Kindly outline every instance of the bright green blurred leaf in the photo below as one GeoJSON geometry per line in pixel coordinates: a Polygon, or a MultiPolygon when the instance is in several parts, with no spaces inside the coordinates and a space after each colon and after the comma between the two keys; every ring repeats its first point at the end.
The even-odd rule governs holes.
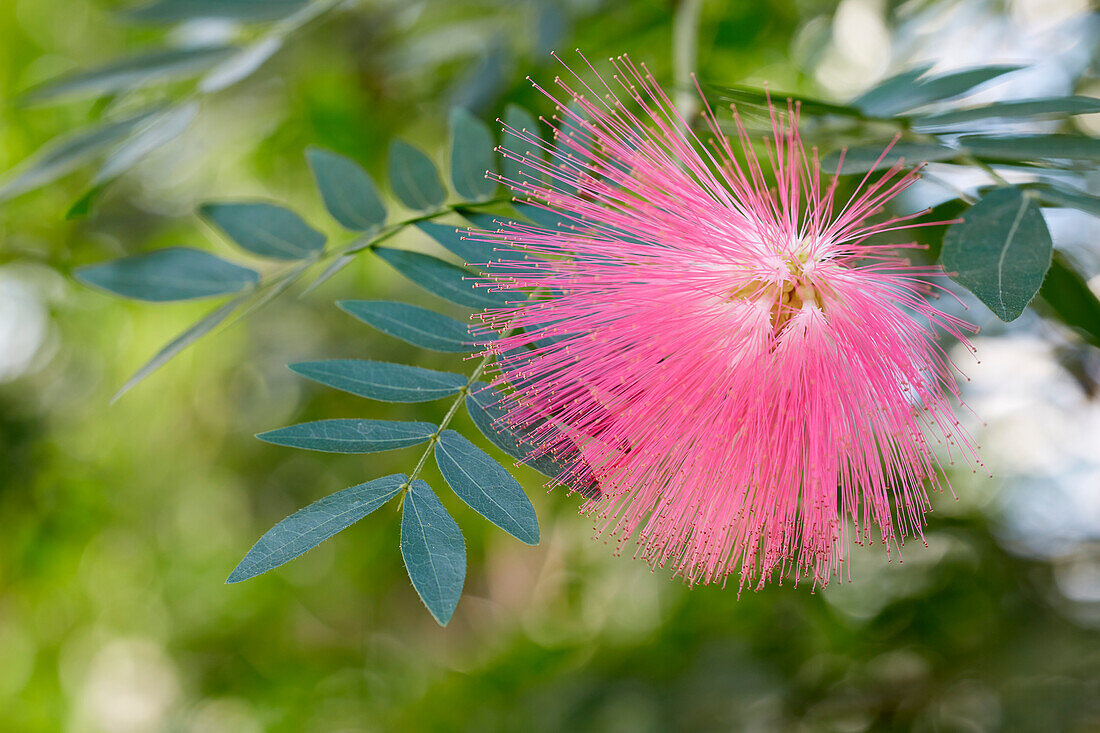
{"type": "Polygon", "coordinates": [[[153,151],[181,135],[190,125],[198,114],[198,102],[190,102],[167,110],[155,116],[141,125],[135,133],[120,143],[108,156],[106,160],[93,179],[92,183],[97,186],[106,182],[123,173],[138,163],[153,151]]]}
{"type": "Polygon", "coordinates": [[[255,21],[273,20],[286,16],[308,4],[309,0],[158,0],[124,11],[125,16],[131,19],[144,22],[169,23],[200,18],[219,18],[232,20],[255,21]]]}
{"type": "Polygon", "coordinates": [[[89,162],[110,146],[126,137],[154,113],[147,112],[118,121],[106,123],[55,139],[45,145],[20,166],[20,171],[8,177],[0,187],[0,202],[51,182],[89,162]]]}
{"type": "Polygon", "coordinates": [[[214,45],[154,51],[129,57],[109,64],[69,75],[53,80],[28,91],[23,97],[25,103],[36,103],[63,97],[83,95],[95,96],[141,88],[195,75],[228,57],[236,50],[235,46],[214,45]]]}

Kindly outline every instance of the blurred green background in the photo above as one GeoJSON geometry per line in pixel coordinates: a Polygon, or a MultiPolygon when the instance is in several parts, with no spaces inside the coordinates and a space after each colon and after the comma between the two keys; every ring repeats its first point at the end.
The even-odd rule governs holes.
{"type": "MultiPolygon", "coordinates": [[[[193,212],[202,200],[259,196],[288,203],[338,241],[346,238],[325,217],[302,153],[312,143],[354,156],[382,181],[387,143],[402,136],[443,159],[447,109],[459,103],[492,120],[510,101],[549,113],[524,76],[550,81],[558,70],[548,51],[580,47],[593,59],[628,51],[671,85],[674,3],[662,1],[360,2],[321,17],[289,37],[271,61],[240,84],[206,98],[194,127],[105,191],[88,218],[64,218],[87,188],[84,172],[0,206],[0,731],[337,731],[1100,730],[1100,411],[1091,394],[1098,371],[1095,350],[1075,351],[1074,370],[1066,370],[1062,337],[1031,317],[978,339],[982,365],[966,363],[968,399],[987,424],[974,423],[993,477],[954,475],[957,498],[936,494],[926,547],[907,546],[903,562],[887,563],[878,546],[854,552],[851,580],[820,590],[774,586],[760,592],[685,587],[591,539],[591,521],[575,514],[576,498],[544,491],[534,471],[516,468],[538,510],[544,541],[532,549],[493,529],[447,492],[439,492],[466,534],[469,559],[466,592],[449,627],[438,628],[412,590],[398,552],[398,513],[388,506],[297,561],[248,583],[226,587],[223,580],[258,536],[289,512],[337,489],[411,467],[418,448],[363,457],[305,453],[262,444],[252,434],[291,423],[328,417],[439,418],[446,404],[381,406],[305,383],[285,369],[286,362],[325,357],[365,357],[459,370],[460,357],[426,354],[364,327],[334,307],[339,298],[394,298],[446,310],[371,258],[363,258],[307,297],[283,297],[244,322],[207,338],[110,407],[111,394],[166,341],[210,306],[128,304],[77,285],[68,275],[74,266],[175,243],[231,251],[193,212]]],[[[878,0],[704,1],[700,8],[698,70],[706,82],[760,84],[842,100],[899,67],[927,59],[947,67],[1020,60],[1040,70],[1003,94],[1096,92],[1096,18],[1083,0],[897,3],[878,0]]],[[[103,114],[103,99],[27,108],[16,95],[46,79],[157,44],[257,32],[225,21],[192,22],[168,30],[121,21],[107,0],[4,0],[0,13],[0,169],[11,169],[47,140],[103,114]]],[[[1051,220],[1098,285],[1097,219],[1051,220]]],[[[398,244],[425,247],[421,234],[404,233],[398,244]]],[[[425,476],[438,489],[444,485],[433,465],[425,476]]],[[[1075,122],[1096,134],[1096,115],[1075,122]]]]}

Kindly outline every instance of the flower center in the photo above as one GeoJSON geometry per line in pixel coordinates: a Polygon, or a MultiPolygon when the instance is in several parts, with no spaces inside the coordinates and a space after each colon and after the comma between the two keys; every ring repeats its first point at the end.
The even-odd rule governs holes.
{"type": "Polygon", "coordinates": [[[784,260],[786,271],[777,280],[753,279],[731,291],[729,300],[749,300],[754,302],[770,304],[770,319],[776,333],[780,332],[795,314],[801,311],[806,304],[811,304],[821,311],[825,310],[825,293],[821,284],[815,285],[805,271],[809,257],[807,252],[793,253],[784,260]]]}

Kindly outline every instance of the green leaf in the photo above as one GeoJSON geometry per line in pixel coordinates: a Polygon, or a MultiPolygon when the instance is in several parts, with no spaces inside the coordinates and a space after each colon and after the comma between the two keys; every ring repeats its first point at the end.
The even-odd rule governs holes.
{"type": "MultiPolygon", "coordinates": [[[[540,137],[539,123],[529,111],[513,104],[506,107],[503,121],[507,127],[519,131],[525,131],[536,137],[540,137]]],[[[505,129],[502,140],[502,148],[517,154],[544,160],[546,155],[543,150],[521,139],[514,134],[505,129]]],[[[522,169],[519,162],[508,157],[502,157],[502,176],[507,180],[520,183],[541,177],[541,172],[531,169],[522,169]]]]}
{"type": "Polygon", "coordinates": [[[1043,161],[1053,159],[1100,161],[1100,139],[1078,135],[1062,134],[1006,135],[995,136],[973,135],[962,136],[959,140],[961,146],[978,157],[1014,161],[1043,161]]]}
{"type": "Polygon", "coordinates": [[[400,140],[396,140],[391,143],[389,155],[389,177],[393,192],[404,205],[415,211],[425,211],[439,209],[447,196],[434,163],[422,151],[400,140]]]}
{"type": "Polygon", "coordinates": [[[239,296],[211,312],[185,330],[161,349],[157,354],[132,375],[111,399],[112,404],[124,394],[154,371],[162,366],[179,353],[211,331],[221,323],[241,304],[244,296],[239,296]]]}
{"type": "Polygon", "coordinates": [[[420,479],[412,482],[405,496],[403,507],[400,545],[403,558],[414,588],[439,624],[445,626],[451,618],[462,592],[466,569],[465,543],[460,530],[427,483],[420,479]]]}
{"type": "Polygon", "coordinates": [[[1085,114],[1100,112],[1100,99],[1080,96],[1066,96],[1014,101],[1003,101],[975,107],[951,110],[917,117],[912,120],[914,126],[940,126],[980,120],[1000,118],[1019,118],[1085,114]]]}
{"type": "Polygon", "coordinates": [[[260,278],[257,272],[226,261],[207,252],[191,248],[171,247],[112,261],[104,264],[81,267],[74,272],[76,278],[86,283],[125,297],[156,302],[187,300],[237,292],[256,284],[260,278]]]}
{"type": "MultiPolygon", "coordinates": [[[[883,156],[886,145],[857,147],[846,150],[840,171],[841,175],[863,174],[873,170],[888,169],[902,159],[912,167],[921,163],[950,160],[958,155],[958,151],[942,145],[927,143],[915,143],[899,142],[893,146],[887,154],[883,156]]],[[[821,159],[822,170],[827,173],[835,172],[841,151],[835,151],[821,159]]]]}
{"type": "Polygon", "coordinates": [[[532,455],[536,449],[536,445],[525,436],[509,428],[502,419],[506,413],[500,403],[501,394],[484,382],[475,382],[470,388],[465,401],[468,413],[475,425],[486,438],[505,453],[521,461],[548,477],[555,478],[563,474],[568,469],[566,465],[549,454],[542,454],[528,462],[528,456],[532,455]]]}
{"type": "Polygon", "coordinates": [[[341,225],[350,230],[361,231],[373,230],[382,225],[386,218],[386,210],[371,178],[357,162],[345,156],[319,148],[311,147],[305,152],[327,210],[341,225]]]}
{"type": "Polygon", "coordinates": [[[767,109],[769,104],[781,103],[789,99],[798,105],[804,115],[835,115],[860,118],[864,115],[855,107],[830,103],[802,95],[774,91],[769,93],[764,90],[745,86],[721,86],[707,85],[708,96],[712,91],[717,99],[723,102],[731,102],[741,107],[750,107],[767,109]]]}
{"type": "Polygon", "coordinates": [[[977,86],[1022,67],[1007,65],[992,65],[955,71],[931,77],[923,77],[930,67],[923,66],[903,72],[886,80],[855,100],[851,104],[869,116],[888,117],[937,101],[950,99],[965,94],[977,86]]]}
{"type": "MultiPolygon", "coordinates": [[[[593,142],[585,124],[586,113],[578,103],[572,102],[556,116],[557,124],[553,147],[552,163],[561,174],[575,178],[571,186],[575,187],[578,180],[588,173],[586,165],[591,161],[593,150],[593,142]]],[[[557,185],[570,186],[567,181],[559,181],[557,185]]]]}
{"type": "Polygon", "coordinates": [[[547,229],[558,230],[568,229],[572,227],[580,226],[577,222],[554,212],[531,204],[519,202],[513,206],[520,215],[537,225],[547,229]]]}
{"type": "Polygon", "coordinates": [[[311,227],[294,212],[277,205],[260,202],[234,202],[230,203],[207,203],[200,208],[200,213],[218,227],[236,243],[243,248],[260,256],[287,260],[304,259],[314,256],[323,249],[326,239],[324,235],[311,227]]]}
{"type": "Polygon", "coordinates": [[[428,441],[438,428],[430,423],[360,419],[330,419],[299,424],[258,434],[257,438],[269,443],[284,446],[324,452],[357,454],[386,451],[415,445],[428,441]]]}
{"type": "Polygon", "coordinates": [[[154,113],[147,112],[135,116],[86,129],[70,135],[57,138],[46,144],[21,165],[21,172],[9,177],[0,187],[0,202],[51,182],[89,162],[111,145],[123,139],[154,113]]]}
{"type": "Polygon", "coordinates": [[[110,154],[92,181],[93,185],[100,185],[116,177],[131,168],[155,150],[181,135],[196,117],[198,112],[198,102],[191,102],[167,110],[155,116],[141,125],[137,131],[118,145],[110,154]]]}
{"type": "Polygon", "coordinates": [[[1000,188],[990,192],[963,214],[962,221],[951,226],[944,238],[941,260],[950,277],[971,291],[1003,321],[1011,321],[1018,318],[1039,289],[1051,262],[1052,242],[1045,222],[1032,196],[1017,188],[1000,188]]]}
{"type": "Polygon", "coordinates": [[[202,78],[197,85],[198,90],[205,94],[211,94],[227,88],[251,76],[282,48],[285,35],[265,35],[234,53],[231,57],[220,63],[202,78]]]}
{"type": "Polygon", "coordinates": [[[155,51],[133,56],[85,71],[61,77],[34,88],[24,94],[22,100],[26,103],[37,103],[58,98],[82,95],[96,96],[142,88],[195,75],[233,54],[237,47],[224,45],[213,45],[155,51]]]}
{"type": "MultiPolygon", "coordinates": [[[[927,257],[929,262],[935,262],[939,260],[945,235],[949,228],[950,224],[939,224],[931,226],[922,226],[914,232],[918,241],[928,246],[927,257]]],[[[936,205],[925,215],[913,222],[935,222],[950,221],[959,218],[964,211],[969,208],[969,204],[961,199],[955,198],[936,205]]]]}
{"type": "Polygon", "coordinates": [[[408,479],[404,474],[394,474],[339,491],[315,502],[282,520],[261,537],[232,572],[226,582],[237,583],[265,573],[294,559],[365,517],[397,496],[408,479]]]}
{"type": "Polygon", "coordinates": [[[901,72],[880,82],[850,102],[850,106],[869,116],[892,116],[895,112],[905,108],[908,98],[912,96],[919,79],[931,68],[931,64],[925,64],[901,72]]]}
{"type": "Polygon", "coordinates": [[[336,304],[346,312],[385,333],[419,347],[447,353],[466,353],[474,351],[477,345],[468,325],[457,320],[420,307],[392,301],[362,301],[341,301],[336,304]]]}
{"type": "Polygon", "coordinates": [[[156,0],[151,3],[125,11],[123,15],[135,21],[161,23],[170,23],[201,18],[216,18],[232,20],[253,21],[273,20],[287,16],[308,4],[309,0],[156,0]]]}
{"type": "Polygon", "coordinates": [[[479,201],[491,198],[497,187],[497,182],[487,177],[487,173],[496,173],[494,145],[493,137],[488,127],[481,121],[462,108],[454,108],[450,116],[451,140],[451,178],[456,192],[463,198],[469,201],[479,201]]]}
{"type": "Polygon", "coordinates": [[[454,430],[443,430],[436,444],[435,455],[439,469],[448,484],[465,503],[495,525],[527,544],[536,545],[539,541],[539,528],[534,508],[517,481],[490,456],[454,430]]]}
{"type": "Polygon", "coordinates": [[[1018,65],[991,65],[955,71],[923,79],[918,82],[915,95],[903,101],[903,107],[899,111],[908,110],[932,102],[946,100],[966,94],[978,86],[998,78],[1003,75],[1024,68],[1018,65]]]}
{"type": "Polygon", "coordinates": [[[492,245],[486,242],[467,239],[467,232],[452,225],[424,221],[416,223],[416,227],[426,234],[439,244],[463,260],[464,264],[485,264],[497,258],[492,245]]]}
{"type": "Polygon", "coordinates": [[[1100,197],[1070,187],[1050,184],[1028,184],[1023,187],[1036,191],[1041,203],[1045,205],[1074,208],[1100,218],[1100,197]]]}
{"type": "Polygon", "coordinates": [[[1100,346],[1100,302],[1081,275],[1074,270],[1063,256],[1055,252],[1050,266],[1039,292],[1039,297],[1061,321],[1075,330],[1095,346],[1100,346]]]}
{"type": "Polygon", "coordinates": [[[439,297],[454,303],[474,308],[499,308],[511,301],[523,300],[522,294],[506,291],[489,290],[485,287],[475,287],[476,275],[467,270],[422,253],[380,247],[375,249],[375,253],[413,282],[439,297]]]}
{"type": "Polygon", "coordinates": [[[334,359],[330,360],[296,363],[288,366],[291,370],[314,381],[360,396],[379,401],[412,403],[429,401],[457,393],[467,385],[467,378],[463,375],[386,362],[354,359],[334,359]]]}

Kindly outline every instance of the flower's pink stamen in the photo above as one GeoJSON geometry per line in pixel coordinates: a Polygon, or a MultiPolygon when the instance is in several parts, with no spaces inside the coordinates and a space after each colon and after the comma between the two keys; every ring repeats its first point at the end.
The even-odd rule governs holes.
{"type": "Polygon", "coordinates": [[[557,480],[589,497],[581,509],[596,519],[596,534],[615,540],[618,552],[633,539],[636,556],[681,575],[690,583],[723,582],[735,572],[741,586],[758,587],[773,576],[810,577],[816,588],[840,573],[850,543],[881,541],[888,552],[900,550],[906,536],[920,536],[930,504],[925,489],[949,488],[940,463],[961,455],[974,466],[976,446],[952,415],[949,402],[959,402],[955,366],[935,337],[940,330],[964,342],[970,324],[936,310],[927,299],[940,269],[901,260],[897,250],[920,246],[866,244],[871,235],[915,228],[922,213],[871,219],[918,177],[898,161],[872,181],[870,172],[842,208],[833,210],[840,166],[825,186],[816,149],[808,153],[798,132],[799,105],[789,101],[782,113],[769,104],[770,134],[761,164],[743,120],[734,109],[737,150],[722,132],[705,98],[702,115],[714,139],[702,142],[645,67],[624,56],[610,60],[615,71],[606,79],[584,58],[594,82],[573,74],[554,80],[565,101],[535,85],[556,104],[553,146],[534,131],[506,129],[528,152],[501,151],[522,166],[522,180],[500,179],[531,205],[556,214],[563,222],[553,229],[506,221],[496,231],[470,230],[465,237],[524,254],[488,262],[487,288],[532,290],[536,298],[479,314],[485,327],[501,335],[486,349],[498,357],[493,382],[504,391],[505,423],[526,432],[537,447],[527,459],[551,454],[568,466],[557,480]]]}

